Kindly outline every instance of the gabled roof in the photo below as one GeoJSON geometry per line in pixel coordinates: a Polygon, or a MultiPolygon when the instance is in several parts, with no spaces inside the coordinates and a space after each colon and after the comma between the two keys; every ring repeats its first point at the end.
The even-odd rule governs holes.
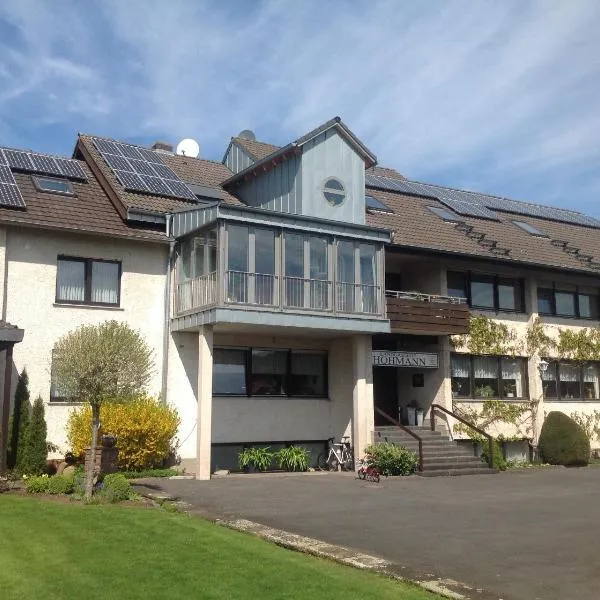
{"type": "MultiPolygon", "coordinates": [[[[294,141],[282,147],[278,147],[274,146],[275,150],[259,159],[247,168],[235,174],[223,183],[224,188],[231,184],[264,167],[269,167],[279,161],[284,160],[290,155],[299,151],[302,146],[314,138],[331,129],[335,129],[355,150],[363,159],[365,163],[365,168],[373,167],[377,161],[376,157],[351,131],[342,121],[340,117],[336,117],[328,121],[294,141]]],[[[241,138],[234,138],[236,141],[241,138]]]]}
{"type": "Polygon", "coordinates": [[[238,145],[252,158],[256,161],[266,157],[280,149],[280,146],[254,140],[250,140],[239,136],[232,138],[231,142],[238,145]]]}

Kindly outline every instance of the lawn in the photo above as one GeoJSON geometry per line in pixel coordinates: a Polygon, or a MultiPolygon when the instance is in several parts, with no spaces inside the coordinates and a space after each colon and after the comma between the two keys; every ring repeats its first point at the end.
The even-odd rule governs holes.
{"type": "Polygon", "coordinates": [[[0,499],[0,598],[15,600],[33,599],[58,600],[117,600],[191,599],[247,599],[277,600],[358,598],[362,599],[434,600],[439,597],[403,583],[284,549],[249,535],[233,531],[193,517],[146,508],[107,506],[86,506],[79,503],[61,503],[34,498],[2,495],[0,499]]]}

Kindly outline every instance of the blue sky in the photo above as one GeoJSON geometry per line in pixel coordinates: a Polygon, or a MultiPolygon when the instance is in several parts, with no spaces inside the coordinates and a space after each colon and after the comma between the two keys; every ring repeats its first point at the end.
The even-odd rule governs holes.
{"type": "Polygon", "coordinates": [[[0,144],[70,155],[78,132],[96,133],[147,145],[158,138],[173,141],[192,136],[200,142],[202,157],[220,160],[231,136],[246,128],[254,129],[259,139],[282,145],[338,114],[378,157],[380,165],[395,167],[407,177],[577,209],[600,218],[600,3],[596,0],[512,0],[446,1],[373,0],[366,2],[335,0],[212,1],[170,0],[73,2],[20,0],[0,3],[0,144]]]}

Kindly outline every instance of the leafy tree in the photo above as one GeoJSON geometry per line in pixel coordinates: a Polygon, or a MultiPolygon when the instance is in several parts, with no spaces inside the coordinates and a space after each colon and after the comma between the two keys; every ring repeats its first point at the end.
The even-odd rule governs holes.
{"type": "Polygon", "coordinates": [[[38,396],[33,405],[29,423],[24,435],[23,447],[19,469],[22,473],[29,475],[40,475],[45,471],[47,455],[47,441],[46,443],[47,430],[43,400],[38,396]]]}
{"type": "Polygon", "coordinates": [[[66,397],[86,401],[90,404],[92,411],[91,457],[85,475],[85,495],[91,499],[95,466],[95,459],[100,423],[100,407],[106,401],[129,399],[144,391],[154,370],[152,353],[141,335],[126,324],[112,320],[96,325],[84,325],[66,335],[58,341],[54,349],[53,360],[57,386],[66,397]]]}
{"type": "Polygon", "coordinates": [[[19,445],[22,445],[23,435],[29,420],[29,403],[30,395],[28,387],[28,375],[25,368],[21,371],[15,392],[14,406],[9,428],[8,451],[8,458],[7,463],[9,468],[15,468],[17,461],[18,451],[19,445]]]}

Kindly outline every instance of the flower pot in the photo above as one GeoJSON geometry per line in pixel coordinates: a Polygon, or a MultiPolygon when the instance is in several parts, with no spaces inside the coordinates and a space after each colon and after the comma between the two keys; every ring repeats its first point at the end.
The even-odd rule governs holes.
{"type": "Polygon", "coordinates": [[[421,409],[416,409],[416,425],[420,427],[422,427],[424,422],[424,411],[421,409]]]}
{"type": "Polygon", "coordinates": [[[407,407],[407,411],[408,423],[409,426],[416,426],[417,424],[417,408],[407,407]]]}

